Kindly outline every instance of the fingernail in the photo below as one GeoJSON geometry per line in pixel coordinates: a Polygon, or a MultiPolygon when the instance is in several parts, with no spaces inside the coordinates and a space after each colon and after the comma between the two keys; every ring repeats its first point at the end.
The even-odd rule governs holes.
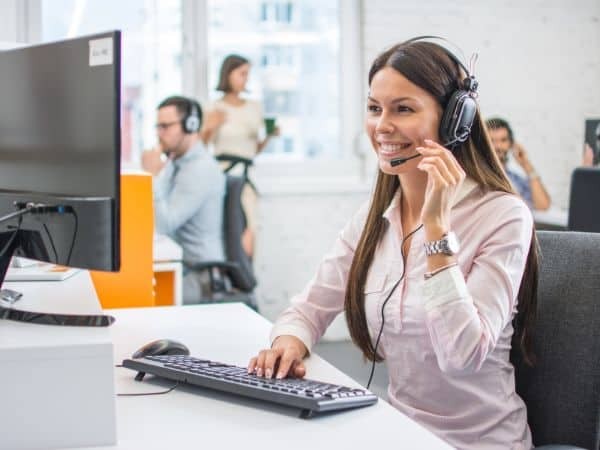
{"type": "Polygon", "coordinates": [[[418,148],[417,146],[415,150],[418,152],[422,152],[424,149],[424,147],[419,146],[418,148]]]}
{"type": "Polygon", "coordinates": [[[434,143],[434,141],[430,139],[424,139],[424,142],[428,144],[430,144],[434,143]]]}
{"type": "Polygon", "coordinates": [[[263,369],[259,368],[256,371],[256,375],[260,377],[261,376],[262,376],[263,371],[261,370],[263,369]]]}
{"type": "Polygon", "coordinates": [[[283,373],[282,372],[278,372],[276,376],[277,379],[283,379],[284,377],[283,373]]]}
{"type": "Polygon", "coordinates": [[[268,368],[267,368],[265,372],[265,377],[270,379],[271,377],[272,379],[272,370],[268,368]]]}

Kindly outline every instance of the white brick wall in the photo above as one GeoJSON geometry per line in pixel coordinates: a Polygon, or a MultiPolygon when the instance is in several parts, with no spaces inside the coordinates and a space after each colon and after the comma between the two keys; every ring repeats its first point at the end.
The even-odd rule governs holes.
{"type": "MultiPolygon", "coordinates": [[[[301,291],[314,274],[321,258],[332,246],[339,232],[363,202],[368,199],[368,186],[361,190],[351,189],[346,192],[330,193],[324,191],[307,194],[281,193],[264,193],[260,198],[258,239],[256,247],[255,268],[259,283],[257,294],[261,313],[272,320],[287,306],[291,297],[301,291]]],[[[337,338],[346,337],[345,324],[341,316],[328,333],[328,337],[337,338]]]]}

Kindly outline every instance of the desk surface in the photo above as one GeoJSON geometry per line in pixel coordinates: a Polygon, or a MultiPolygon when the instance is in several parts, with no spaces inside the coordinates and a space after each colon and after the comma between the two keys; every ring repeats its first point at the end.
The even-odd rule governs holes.
{"type": "MultiPolygon", "coordinates": [[[[66,280],[56,281],[4,282],[3,287],[16,290],[22,293],[23,297],[13,307],[27,311],[73,314],[102,314],[88,271],[81,271],[66,280]],[[85,301],[81,295],[86,295],[85,301]]],[[[41,351],[48,352],[50,348],[55,347],[64,350],[63,346],[87,343],[110,343],[109,328],[67,327],[23,323],[6,320],[0,322],[0,350],[15,349],[13,350],[37,348],[41,351]]]]}
{"type": "MultiPolygon", "coordinates": [[[[117,421],[118,445],[113,447],[96,447],[100,449],[171,449],[215,446],[226,448],[256,448],[266,446],[284,446],[287,450],[322,448],[333,445],[337,448],[362,449],[395,443],[404,448],[447,449],[451,447],[380,399],[376,406],[304,420],[297,417],[298,410],[228,395],[190,386],[181,386],[167,395],[117,398],[117,421]]],[[[176,307],[111,310],[118,320],[110,329],[114,344],[115,363],[119,363],[144,344],[157,338],[172,338],[185,343],[194,355],[244,366],[257,350],[266,346],[270,325],[268,321],[241,304],[224,304],[176,307]]],[[[116,390],[123,393],[160,391],[173,383],[147,376],[142,384],[133,380],[134,372],[124,368],[115,368],[116,390]]],[[[309,378],[355,386],[358,384],[315,354],[306,360],[309,378]]]]}

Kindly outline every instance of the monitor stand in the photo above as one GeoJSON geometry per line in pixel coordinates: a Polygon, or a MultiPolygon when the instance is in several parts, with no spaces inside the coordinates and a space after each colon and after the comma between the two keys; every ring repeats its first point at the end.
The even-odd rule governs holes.
{"type": "MultiPolygon", "coordinates": [[[[26,311],[15,307],[15,302],[5,300],[0,297],[0,319],[4,319],[22,322],[49,325],[93,327],[106,327],[111,325],[115,320],[114,316],[99,314],[72,314],[26,311]]],[[[18,248],[27,247],[27,240],[31,238],[30,232],[18,229],[14,231],[0,233],[0,287],[3,284],[12,256],[18,248]]]]}

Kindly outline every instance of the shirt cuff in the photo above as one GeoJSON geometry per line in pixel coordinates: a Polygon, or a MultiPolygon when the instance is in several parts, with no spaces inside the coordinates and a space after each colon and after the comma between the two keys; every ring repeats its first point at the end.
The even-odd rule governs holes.
{"type": "Polygon", "coordinates": [[[312,337],[309,331],[304,328],[304,327],[292,324],[282,324],[280,325],[275,325],[272,330],[270,336],[270,341],[272,346],[275,339],[280,336],[285,335],[291,335],[301,340],[307,349],[307,356],[309,356],[311,352],[312,344],[312,337]]]}
{"type": "Polygon", "coordinates": [[[462,272],[458,266],[453,266],[436,274],[435,276],[424,281],[423,286],[424,307],[427,312],[446,304],[455,301],[462,301],[470,299],[470,295],[462,272]]]}

